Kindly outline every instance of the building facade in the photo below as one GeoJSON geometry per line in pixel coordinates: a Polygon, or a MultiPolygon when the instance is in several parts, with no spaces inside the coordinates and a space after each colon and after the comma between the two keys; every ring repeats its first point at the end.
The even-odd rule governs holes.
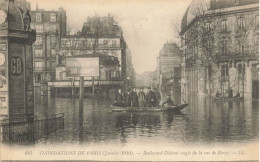
{"type": "Polygon", "coordinates": [[[180,96],[180,86],[179,82],[180,78],[180,49],[176,43],[165,43],[159,54],[159,56],[157,59],[157,81],[158,87],[160,91],[164,96],[168,94],[174,95],[175,94],[180,96]]]}
{"type": "Polygon", "coordinates": [[[59,46],[61,37],[65,36],[67,31],[66,30],[67,19],[65,9],[61,8],[57,11],[44,11],[46,10],[36,8],[36,10],[31,12],[32,28],[36,30],[37,35],[36,40],[33,46],[34,70],[34,80],[35,86],[39,86],[41,82],[46,81],[46,82],[55,80],[56,56],[59,49],[60,45],[59,46]]]}
{"type": "Polygon", "coordinates": [[[182,90],[182,98],[185,99],[187,94],[208,94],[212,95],[219,91],[223,96],[227,97],[232,89],[234,94],[238,92],[243,96],[251,98],[254,97],[258,98],[258,88],[253,87],[259,87],[259,79],[257,79],[259,68],[259,48],[259,5],[257,0],[239,0],[235,1],[231,0],[211,0],[207,5],[204,1],[194,0],[188,8],[182,19],[181,30],[180,34],[181,38],[182,64],[182,77],[181,82],[182,90]],[[205,6],[205,8],[199,7],[197,6],[205,6]]]}

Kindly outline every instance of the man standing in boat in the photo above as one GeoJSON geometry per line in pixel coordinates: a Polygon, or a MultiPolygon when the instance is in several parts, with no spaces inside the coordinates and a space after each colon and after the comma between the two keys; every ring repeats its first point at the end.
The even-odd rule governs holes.
{"type": "Polygon", "coordinates": [[[156,101],[154,106],[159,106],[159,105],[161,101],[161,96],[159,92],[158,93],[157,88],[154,88],[155,93],[154,91],[156,97],[156,101]]]}
{"type": "Polygon", "coordinates": [[[145,91],[144,93],[143,88],[141,88],[138,94],[138,98],[139,104],[140,107],[144,107],[145,105],[145,91]]]}
{"type": "Polygon", "coordinates": [[[115,102],[113,105],[116,106],[124,106],[124,97],[122,93],[121,89],[118,89],[118,91],[115,102]]]}
{"type": "Polygon", "coordinates": [[[135,88],[133,88],[133,90],[130,95],[131,97],[131,106],[134,107],[139,107],[138,98],[137,93],[135,88]]]}
{"type": "Polygon", "coordinates": [[[152,89],[149,87],[148,86],[148,91],[146,95],[146,107],[151,107],[155,105],[156,101],[156,97],[154,92],[150,90],[152,89]]]}
{"type": "Polygon", "coordinates": [[[171,95],[167,95],[167,97],[166,101],[162,103],[162,106],[163,108],[166,103],[166,106],[174,106],[174,104],[171,98],[171,95]]]}

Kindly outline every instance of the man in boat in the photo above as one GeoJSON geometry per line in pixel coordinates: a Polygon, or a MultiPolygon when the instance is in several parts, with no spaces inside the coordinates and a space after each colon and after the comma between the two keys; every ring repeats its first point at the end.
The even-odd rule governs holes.
{"type": "Polygon", "coordinates": [[[221,97],[221,94],[218,90],[216,93],[216,97],[221,97]]]}
{"type": "Polygon", "coordinates": [[[240,94],[237,90],[237,92],[235,96],[236,98],[240,98],[240,94]]]}
{"type": "Polygon", "coordinates": [[[162,103],[162,106],[163,108],[166,103],[167,105],[165,106],[174,106],[174,104],[171,98],[171,95],[167,95],[167,97],[166,101],[162,103]]]}
{"type": "Polygon", "coordinates": [[[229,89],[229,93],[228,97],[232,98],[233,96],[233,89],[231,88],[229,89]]]}
{"type": "Polygon", "coordinates": [[[113,105],[116,106],[122,106],[123,108],[124,104],[124,99],[121,89],[118,89],[118,91],[115,102],[113,105]]]}
{"type": "Polygon", "coordinates": [[[138,99],[139,105],[140,107],[144,107],[145,105],[145,91],[144,93],[143,88],[141,88],[138,94],[138,99]]]}
{"type": "Polygon", "coordinates": [[[154,91],[156,97],[156,101],[154,106],[159,106],[159,105],[161,101],[161,96],[159,92],[158,93],[157,88],[154,88],[155,93],[154,91]]]}
{"type": "Polygon", "coordinates": [[[125,102],[125,107],[131,107],[131,98],[130,89],[127,89],[127,91],[124,96],[125,102]]]}
{"type": "Polygon", "coordinates": [[[138,98],[138,96],[135,88],[133,88],[133,90],[130,95],[131,97],[131,106],[134,107],[139,107],[138,98]]]}
{"type": "Polygon", "coordinates": [[[146,95],[146,101],[145,106],[150,107],[154,106],[156,102],[156,97],[154,92],[150,90],[152,89],[149,87],[148,86],[148,91],[146,95]]]}

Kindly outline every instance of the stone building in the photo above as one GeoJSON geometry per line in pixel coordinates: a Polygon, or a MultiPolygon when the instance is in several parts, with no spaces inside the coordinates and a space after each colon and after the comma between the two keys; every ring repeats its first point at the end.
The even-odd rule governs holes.
{"type": "Polygon", "coordinates": [[[258,98],[258,92],[259,82],[258,75],[259,67],[258,63],[259,51],[259,4],[257,0],[212,0],[210,1],[194,0],[188,8],[182,19],[180,37],[181,35],[182,67],[182,96],[184,99],[187,94],[215,94],[217,90],[222,93],[224,97],[231,96],[230,91],[232,88],[234,95],[237,91],[243,96],[251,98],[252,96],[258,98]]]}
{"type": "Polygon", "coordinates": [[[33,46],[34,70],[34,80],[35,86],[39,86],[41,82],[46,81],[51,81],[55,79],[56,56],[58,49],[59,51],[59,46],[61,37],[65,36],[67,31],[66,30],[67,19],[66,16],[66,12],[62,7],[57,11],[51,10],[53,11],[46,11],[37,7],[35,11],[31,11],[32,28],[36,30],[37,35],[36,40],[33,46]]]}
{"type": "Polygon", "coordinates": [[[179,83],[180,77],[180,49],[176,43],[165,43],[159,54],[159,56],[157,59],[157,75],[158,87],[160,91],[163,95],[172,94],[170,95],[176,94],[176,95],[180,93],[180,87],[179,83]]]}

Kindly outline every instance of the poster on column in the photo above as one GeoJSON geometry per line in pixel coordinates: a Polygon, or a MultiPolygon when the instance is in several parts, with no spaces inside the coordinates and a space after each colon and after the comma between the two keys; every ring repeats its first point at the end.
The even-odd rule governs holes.
{"type": "Polygon", "coordinates": [[[21,114],[25,113],[25,84],[24,79],[25,81],[24,68],[24,48],[23,44],[10,44],[9,49],[10,49],[9,65],[10,76],[9,81],[10,86],[9,87],[10,97],[9,101],[10,101],[11,115],[21,114]]]}

